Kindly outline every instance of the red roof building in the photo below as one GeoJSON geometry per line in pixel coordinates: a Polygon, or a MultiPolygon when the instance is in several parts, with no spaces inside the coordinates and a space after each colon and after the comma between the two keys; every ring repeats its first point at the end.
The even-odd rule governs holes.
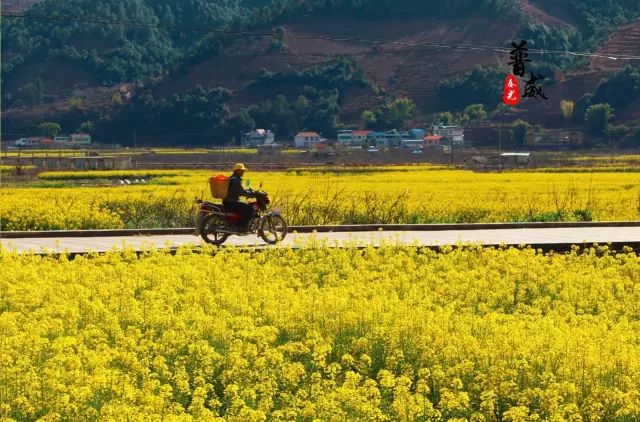
{"type": "Polygon", "coordinates": [[[373,132],[370,130],[356,130],[352,132],[353,137],[354,136],[366,136],[373,132]]]}
{"type": "Polygon", "coordinates": [[[435,146],[439,145],[441,140],[444,137],[441,135],[428,135],[424,137],[424,142],[426,146],[435,146]]]}

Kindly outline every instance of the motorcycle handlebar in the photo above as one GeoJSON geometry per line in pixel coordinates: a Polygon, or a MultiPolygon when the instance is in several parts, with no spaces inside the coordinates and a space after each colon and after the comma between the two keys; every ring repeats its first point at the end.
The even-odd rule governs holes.
{"type": "Polygon", "coordinates": [[[267,193],[263,191],[256,191],[249,189],[245,190],[252,196],[263,195],[267,195],[267,193]]]}

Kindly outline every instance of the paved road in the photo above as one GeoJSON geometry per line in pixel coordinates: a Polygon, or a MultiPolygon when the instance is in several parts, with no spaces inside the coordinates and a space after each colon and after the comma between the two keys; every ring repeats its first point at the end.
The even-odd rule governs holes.
{"type": "MultiPolygon", "coordinates": [[[[313,239],[320,241],[326,241],[328,245],[352,245],[361,246],[372,245],[376,246],[386,242],[397,242],[427,246],[456,245],[460,243],[481,243],[487,245],[533,245],[539,247],[567,246],[572,244],[595,243],[603,244],[611,242],[618,245],[627,244],[640,247],[640,227],[581,227],[576,228],[495,229],[485,230],[410,231],[406,232],[396,231],[328,233],[302,234],[290,233],[282,244],[286,246],[294,246],[306,243],[313,239]]],[[[202,243],[199,237],[187,235],[170,235],[166,236],[89,237],[75,238],[44,238],[0,239],[0,246],[10,250],[44,252],[67,252],[71,253],[94,252],[103,252],[124,247],[131,247],[138,250],[154,245],[159,248],[202,243]]],[[[253,235],[242,237],[231,236],[224,245],[253,246],[261,246],[266,244],[259,238],[253,235]]]]}

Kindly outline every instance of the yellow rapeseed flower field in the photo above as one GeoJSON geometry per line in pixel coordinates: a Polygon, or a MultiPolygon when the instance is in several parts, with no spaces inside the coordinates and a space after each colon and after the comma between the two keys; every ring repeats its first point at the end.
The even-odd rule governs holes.
{"type": "MultiPolygon", "coordinates": [[[[319,169],[299,169],[283,172],[248,172],[245,177],[251,180],[254,189],[263,181],[263,189],[271,193],[273,205],[281,209],[291,224],[389,223],[497,222],[522,221],[635,220],[640,216],[640,172],[569,172],[558,170],[494,173],[476,173],[471,171],[422,166],[390,167],[323,170],[319,169]]],[[[42,173],[38,186],[5,187],[0,202],[0,216],[4,230],[71,229],[190,226],[191,202],[195,196],[210,199],[207,181],[214,171],[149,170],[143,171],[88,172],[83,173],[63,172],[42,173]],[[147,184],[119,186],[112,183],[127,176],[130,180],[146,177],[147,184]],[[70,186],[75,181],[99,186],[70,186]]]]}
{"type": "Polygon", "coordinates": [[[74,258],[0,253],[0,420],[227,421],[297,420],[302,421],[610,421],[640,421],[640,260],[634,252],[613,254],[605,248],[584,253],[542,254],[530,249],[448,248],[442,251],[396,246],[363,249],[332,249],[308,245],[300,249],[276,248],[246,254],[234,249],[179,250],[175,256],[162,251],[112,253],[74,258]]]}

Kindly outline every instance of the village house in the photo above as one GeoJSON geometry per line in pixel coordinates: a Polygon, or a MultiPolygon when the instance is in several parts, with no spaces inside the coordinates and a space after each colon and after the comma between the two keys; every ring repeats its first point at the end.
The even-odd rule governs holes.
{"type": "Polygon", "coordinates": [[[369,135],[374,132],[368,130],[338,130],[337,138],[339,145],[346,146],[360,145],[369,140],[369,135]]]}
{"type": "Polygon", "coordinates": [[[402,140],[401,141],[401,147],[404,149],[411,149],[413,150],[422,148],[425,142],[421,139],[404,139],[402,140]]]}
{"type": "Polygon", "coordinates": [[[354,131],[352,130],[339,130],[337,135],[337,139],[340,145],[350,145],[353,141],[352,135],[354,131]]]}
{"type": "Polygon", "coordinates": [[[534,147],[564,147],[581,145],[584,141],[582,132],[571,132],[559,130],[544,130],[542,131],[529,133],[526,138],[526,145],[534,147]]]}
{"type": "Polygon", "coordinates": [[[378,148],[382,148],[385,147],[386,140],[386,136],[385,132],[377,131],[373,131],[375,132],[370,132],[368,136],[369,141],[373,144],[378,148]]]}
{"type": "Polygon", "coordinates": [[[424,141],[424,146],[427,147],[436,147],[440,146],[440,142],[444,137],[441,135],[427,135],[423,137],[424,141]]]}
{"type": "Polygon", "coordinates": [[[395,129],[385,132],[384,147],[389,148],[396,148],[401,147],[402,143],[401,141],[410,138],[409,132],[402,131],[395,129]]]}
{"type": "Polygon", "coordinates": [[[294,139],[295,146],[298,148],[307,149],[312,148],[316,144],[323,141],[319,133],[311,131],[304,131],[297,134],[294,139]]]}
{"type": "Polygon", "coordinates": [[[448,139],[451,143],[460,145],[464,143],[464,128],[456,125],[450,125],[450,126],[439,124],[433,126],[433,135],[440,135],[443,137],[448,139]]]}
{"type": "Polygon", "coordinates": [[[263,145],[267,145],[274,144],[275,140],[275,135],[269,130],[261,129],[257,129],[253,131],[243,134],[243,145],[253,148],[263,145]]]}
{"type": "Polygon", "coordinates": [[[374,132],[368,130],[357,130],[352,132],[352,143],[355,144],[361,144],[366,141],[369,140],[369,135],[374,132]]]}

